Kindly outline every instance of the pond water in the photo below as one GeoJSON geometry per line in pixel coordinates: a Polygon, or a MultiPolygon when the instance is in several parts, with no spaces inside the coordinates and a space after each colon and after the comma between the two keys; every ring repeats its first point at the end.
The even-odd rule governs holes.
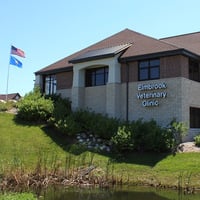
{"type": "Polygon", "coordinates": [[[85,188],[69,188],[57,187],[53,187],[45,190],[41,191],[36,195],[38,195],[40,200],[95,200],[130,200],[199,200],[200,198],[200,193],[194,194],[190,194],[185,195],[184,193],[178,193],[178,191],[166,190],[158,190],[150,188],[140,187],[127,187],[107,189],[85,188]]]}

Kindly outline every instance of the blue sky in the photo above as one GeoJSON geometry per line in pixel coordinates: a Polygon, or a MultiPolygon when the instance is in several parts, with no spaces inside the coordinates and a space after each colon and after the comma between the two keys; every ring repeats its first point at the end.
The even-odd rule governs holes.
{"type": "Polygon", "coordinates": [[[116,33],[127,28],[155,38],[159,38],[183,34],[200,31],[199,11],[200,5],[200,0],[170,0],[166,1],[162,0],[75,0],[18,0],[0,0],[0,94],[6,94],[8,67],[10,52],[10,46],[11,44],[18,48],[24,50],[26,54],[26,59],[17,57],[23,64],[23,68],[18,68],[14,66],[10,65],[9,76],[8,93],[13,93],[18,92],[22,95],[24,95],[33,89],[35,76],[34,72],[55,62],[60,59],[116,33]]]}

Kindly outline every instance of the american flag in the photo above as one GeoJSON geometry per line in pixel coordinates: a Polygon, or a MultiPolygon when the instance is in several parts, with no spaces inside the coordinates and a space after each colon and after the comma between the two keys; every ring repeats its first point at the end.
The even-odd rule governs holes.
{"type": "Polygon", "coordinates": [[[13,46],[11,46],[11,54],[12,54],[25,58],[25,54],[23,50],[20,49],[13,46]]]}

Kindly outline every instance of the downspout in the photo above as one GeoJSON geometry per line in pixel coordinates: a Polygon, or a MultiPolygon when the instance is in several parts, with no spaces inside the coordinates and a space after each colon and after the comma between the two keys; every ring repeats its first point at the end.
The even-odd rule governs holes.
{"type": "Polygon", "coordinates": [[[42,75],[42,83],[40,83],[39,88],[40,86],[40,90],[42,94],[45,94],[45,83],[46,75],[42,75]]]}
{"type": "Polygon", "coordinates": [[[126,63],[126,120],[128,123],[129,119],[129,65],[127,61],[126,63]]]}

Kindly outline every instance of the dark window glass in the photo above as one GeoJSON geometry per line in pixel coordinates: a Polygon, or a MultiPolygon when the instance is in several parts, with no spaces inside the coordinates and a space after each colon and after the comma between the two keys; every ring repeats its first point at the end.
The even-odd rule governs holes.
{"type": "Polygon", "coordinates": [[[153,59],[151,60],[140,61],[139,64],[139,77],[138,77],[140,81],[145,80],[159,79],[160,77],[160,60],[158,59],[153,59]]]}
{"type": "Polygon", "coordinates": [[[108,81],[108,68],[105,68],[105,80],[107,84],[108,81]]]}
{"type": "Polygon", "coordinates": [[[105,69],[103,68],[98,69],[96,70],[96,74],[104,74],[105,69]]]}
{"type": "Polygon", "coordinates": [[[155,79],[159,78],[159,68],[155,67],[154,68],[150,68],[150,77],[151,79],[155,79]]]}
{"type": "Polygon", "coordinates": [[[44,87],[45,91],[44,91],[46,95],[49,95],[57,93],[56,92],[56,76],[54,75],[49,75],[45,77],[45,89],[44,87]]]}
{"type": "Polygon", "coordinates": [[[158,59],[154,59],[156,60],[150,60],[150,66],[159,66],[160,64],[160,60],[158,59]]]}
{"type": "Polygon", "coordinates": [[[140,80],[147,80],[148,78],[148,69],[140,69],[140,80]]]}
{"type": "Polygon", "coordinates": [[[96,85],[104,85],[105,81],[103,75],[104,74],[96,74],[96,85]]]}
{"type": "Polygon", "coordinates": [[[190,128],[200,128],[200,108],[195,108],[191,107],[190,110],[190,128]]]}
{"type": "Polygon", "coordinates": [[[140,68],[145,68],[149,66],[149,62],[147,61],[143,61],[141,62],[140,63],[140,68]]]}
{"type": "Polygon", "coordinates": [[[107,83],[108,79],[108,67],[102,67],[100,68],[96,68],[88,69],[86,70],[85,83],[86,87],[93,86],[105,85],[107,83]]]}
{"type": "Polygon", "coordinates": [[[189,62],[189,79],[200,82],[200,72],[199,63],[197,61],[191,60],[189,62]]]}
{"type": "Polygon", "coordinates": [[[95,72],[91,73],[91,85],[95,85],[96,78],[95,77],[95,73],[93,73],[95,72]]]}

